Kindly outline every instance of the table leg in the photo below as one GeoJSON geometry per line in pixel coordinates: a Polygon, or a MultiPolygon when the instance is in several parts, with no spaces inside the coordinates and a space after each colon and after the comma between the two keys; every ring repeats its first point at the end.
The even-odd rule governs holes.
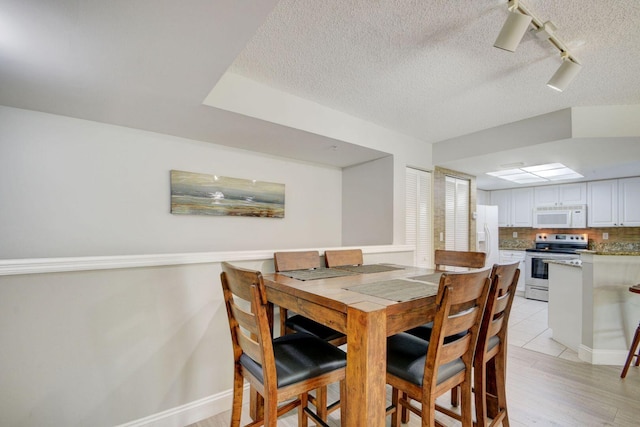
{"type": "Polygon", "coordinates": [[[346,419],[342,420],[342,426],[356,426],[383,427],[385,423],[386,395],[386,314],[385,307],[377,304],[364,302],[350,306],[347,310],[347,352],[346,385],[347,390],[346,401],[346,419]]]}

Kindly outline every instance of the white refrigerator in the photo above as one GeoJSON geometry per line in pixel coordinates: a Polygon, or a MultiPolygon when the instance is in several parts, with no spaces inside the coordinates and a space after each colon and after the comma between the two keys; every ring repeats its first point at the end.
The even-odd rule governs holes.
{"type": "Polygon", "coordinates": [[[484,252],[487,254],[485,267],[489,267],[499,262],[499,243],[498,239],[499,235],[498,226],[498,207],[490,205],[476,205],[476,251],[484,252]]]}

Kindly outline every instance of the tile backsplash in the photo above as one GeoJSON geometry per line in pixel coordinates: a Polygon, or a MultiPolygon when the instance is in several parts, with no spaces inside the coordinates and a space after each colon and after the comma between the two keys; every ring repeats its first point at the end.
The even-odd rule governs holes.
{"type": "Polygon", "coordinates": [[[525,249],[534,247],[535,235],[539,233],[547,233],[588,234],[589,242],[589,249],[601,252],[640,251],[640,227],[622,227],[600,228],[574,229],[545,229],[523,228],[511,228],[501,227],[499,230],[499,244],[501,249],[525,249]],[[608,233],[608,239],[603,239],[603,233],[608,233]],[[514,232],[517,232],[517,238],[512,237],[514,232]]]}

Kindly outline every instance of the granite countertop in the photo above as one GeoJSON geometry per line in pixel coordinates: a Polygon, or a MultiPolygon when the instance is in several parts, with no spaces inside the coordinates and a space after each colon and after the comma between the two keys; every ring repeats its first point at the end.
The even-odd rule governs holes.
{"type": "Polygon", "coordinates": [[[603,251],[595,250],[583,250],[585,251],[580,251],[578,252],[593,254],[593,255],[616,256],[640,256],[640,251],[611,251],[607,250],[603,251]]]}
{"type": "Polygon", "coordinates": [[[640,256],[640,252],[636,251],[617,251],[613,252],[609,251],[595,251],[594,254],[597,255],[602,255],[623,256],[640,256]]]}

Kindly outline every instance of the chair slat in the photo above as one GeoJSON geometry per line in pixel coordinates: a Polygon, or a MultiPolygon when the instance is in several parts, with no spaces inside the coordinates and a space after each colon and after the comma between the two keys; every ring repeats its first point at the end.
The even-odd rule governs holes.
{"type": "Polygon", "coordinates": [[[330,268],[333,267],[359,265],[363,265],[363,255],[361,249],[347,249],[343,250],[329,250],[325,251],[325,265],[330,268]]]}
{"type": "Polygon", "coordinates": [[[437,270],[441,270],[443,266],[472,268],[483,268],[485,265],[486,253],[482,252],[462,251],[440,250],[435,250],[434,255],[434,262],[437,270]]]}
{"type": "Polygon", "coordinates": [[[274,263],[275,271],[278,272],[298,270],[320,268],[320,256],[318,251],[301,251],[299,252],[274,252],[274,263]]]}

